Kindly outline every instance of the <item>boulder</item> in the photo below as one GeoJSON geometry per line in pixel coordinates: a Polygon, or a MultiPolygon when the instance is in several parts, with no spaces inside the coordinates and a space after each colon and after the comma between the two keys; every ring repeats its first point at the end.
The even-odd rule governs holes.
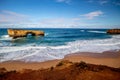
{"type": "Polygon", "coordinates": [[[107,30],[107,33],[110,34],[120,34],[120,29],[111,29],[107,30]]]}
{"type": "Polygon", "coordinates": [[[33,36],[44,36],[44,32],[39,30],[29,30],[15,29],[8,29],[7,32],[8,30],[8,35],[11,37],[15,38],[22,37],[27,37],[28,34],[31,34],[33,36]]]}

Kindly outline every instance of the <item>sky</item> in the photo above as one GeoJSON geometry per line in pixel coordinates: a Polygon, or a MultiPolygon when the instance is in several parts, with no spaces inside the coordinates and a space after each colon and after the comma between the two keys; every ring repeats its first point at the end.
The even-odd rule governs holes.
{"type": "Polygon", "coordinates": [[[40,28],[120,28],[120,0],[0,0],[0,28],[40,28]]]}

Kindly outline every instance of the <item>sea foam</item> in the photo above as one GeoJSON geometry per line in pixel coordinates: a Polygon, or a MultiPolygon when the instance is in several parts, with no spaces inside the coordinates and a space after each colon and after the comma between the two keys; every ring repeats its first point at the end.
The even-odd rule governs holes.
{"type": "Polygon", "coordinates": [[[9,35],[2,35],[0,38],[0,40],[12,40],[12,37],[9,37],[9,35]]]}
{"type": "Polygon", "coordinates": [[[107,33],[104,31],[94,31],[91,30],[87,32],[98,33],[107,33]]]}
{"type": "Polygon", "coordinates": [[[64,58],[64,56],[71,53],[82,52],[98,52],[100,53],[104,51],[113,50],[119,50],[120,48],[120,35],[118,35],[114,36],[116,35],[112,36],[112,38],[102,39],[86,40],[78,40],[70,42],[68,42],[64,45],[58,46],[37,46],[27,45],[27,48],[26,46],[18,47],[0,47],[0,62],[11,60],[15,60],[30,61],[36,61],[40,62],[48,60],[60,59],[64,58]]]}

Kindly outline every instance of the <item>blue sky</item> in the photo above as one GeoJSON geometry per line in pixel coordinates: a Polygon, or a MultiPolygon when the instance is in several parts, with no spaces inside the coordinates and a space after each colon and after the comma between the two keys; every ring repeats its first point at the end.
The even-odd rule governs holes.
{"type": "Polygon", "coordinates": [[[0,0],[0,27],[7,28],[13,27],[15,28],[24,27],[29,28],[27,27],[42,28],[120,28],[120,0],[0,0]]]}

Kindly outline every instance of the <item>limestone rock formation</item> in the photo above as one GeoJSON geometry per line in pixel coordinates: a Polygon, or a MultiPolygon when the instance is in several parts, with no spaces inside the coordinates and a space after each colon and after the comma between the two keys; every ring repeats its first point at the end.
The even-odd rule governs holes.
{"type": "Polygon", "coordinates": [[[29,30],[15,29],[8,29],[8,34],[9,36],[14,38],[23,37],[27,37],[28,34],[31,34],[33,36],[44,36],[44,32],[39,30],[29,30]]]}
{"type": "Polygon", "coordinates": [[[106,32],[109,34],[120,34],[120,29],[111,29],[106,32]]]}

